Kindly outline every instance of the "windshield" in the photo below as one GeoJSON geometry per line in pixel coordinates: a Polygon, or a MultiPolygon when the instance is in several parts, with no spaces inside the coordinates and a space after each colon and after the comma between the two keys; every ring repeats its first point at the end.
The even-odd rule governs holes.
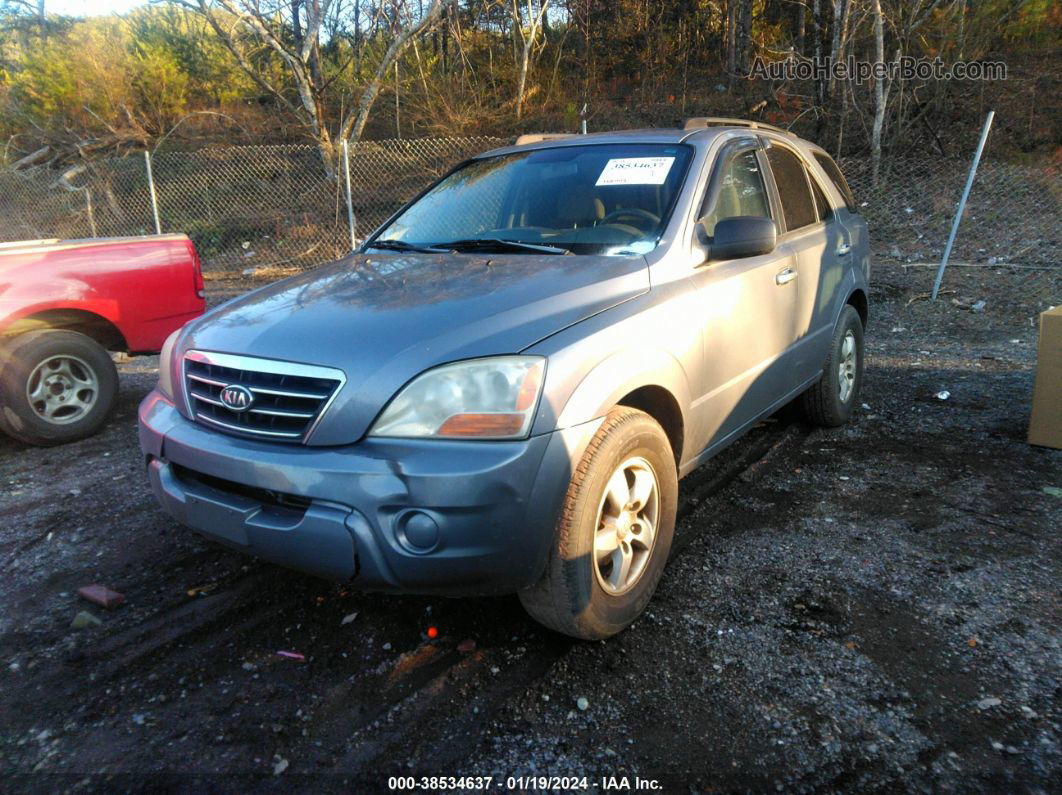
{"type": "Polygon", "coordinates": [[[571,146],[516,153],[472,161],[443,179],[381,231],[368,246],[480,250],[549,254],[562,253],[633,255],[646,253],[654,249],[665,227],[691,157],[691,149],[686,145],[632,143],[571,146]]]}

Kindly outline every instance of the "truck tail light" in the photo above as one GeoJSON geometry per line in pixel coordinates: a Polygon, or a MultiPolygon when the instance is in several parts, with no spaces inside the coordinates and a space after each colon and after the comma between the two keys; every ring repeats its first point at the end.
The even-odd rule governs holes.
{"type": "Polygon", "coordinates": [[[205,286],[202,268],[201,261],[193,243],[190,240],[187,245],[189,253],[192,259],[193,267],[193,284],[197,297],[201,298],[205,298],[205,286]]]}

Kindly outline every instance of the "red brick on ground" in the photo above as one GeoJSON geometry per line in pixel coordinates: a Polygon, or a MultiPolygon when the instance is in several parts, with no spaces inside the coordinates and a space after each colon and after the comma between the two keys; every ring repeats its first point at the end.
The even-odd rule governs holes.
{"type": "Polygon", "coordinates": [[[89,601],[108,609],[113,609],[124,603],[124,595],[99,584],[93,584],[79,588],[77,592],[79,596],[89,601]]]}

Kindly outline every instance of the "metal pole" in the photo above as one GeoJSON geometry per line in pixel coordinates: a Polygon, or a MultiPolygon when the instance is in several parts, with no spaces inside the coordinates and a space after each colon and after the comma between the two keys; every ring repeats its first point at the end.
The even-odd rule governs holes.
{"type": "Polygon", "coordinates": [[[397,139],[401,140],[400,113],[400,96],[399,73],[399,65],[397,59],[394,64],[395,80],[395,111],[396,133],[397,139]]]}
{"type": "Polygon", "coordinates": [[[352,204],[350,176],[349,151],[348,139],[343,138],[343,156],[345,177],[346,199],[351,250],[356,249],[356,234],[355,221],[352,204]]]}
{"type": "Polygon", "coordinates": [[[936,300],[953,245],[972,186],[994,117],[994,111],[989,111],[985,121],[984,125],[967,180],[953,222],[951,230],[935,280],[931,296],[931,300],[936,300]]]}
{"type": "Polygon", "coordinates": [[[153,176],[150,154],[146,149],[144,154],[151,201],[156,230],[156,234],[161,235],[162,233],[157,198],[153,176]]]}
{"type": "Polygon", "coordinates": [[[94,214],[90,188],[85,188],[87,214],[93,239],[98,237],[94,214]]]}

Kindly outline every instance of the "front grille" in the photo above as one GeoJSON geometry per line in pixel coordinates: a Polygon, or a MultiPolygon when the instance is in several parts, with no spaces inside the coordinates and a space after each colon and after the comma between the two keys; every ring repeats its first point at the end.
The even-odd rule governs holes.
{"type": "Polygon", "coordinates": [[[190,351],[184,357],[184,375],[189,407],[196,421],[223,432],[277,441],[296,442],[304,441],[319,417],[343,383],[343,372],[328,368],[249,357],[194,351],[190,351]],[[225,404],[222,393],[229,386],[243,387],[251,396],[249,408],[236,411],[225,404]]]}

